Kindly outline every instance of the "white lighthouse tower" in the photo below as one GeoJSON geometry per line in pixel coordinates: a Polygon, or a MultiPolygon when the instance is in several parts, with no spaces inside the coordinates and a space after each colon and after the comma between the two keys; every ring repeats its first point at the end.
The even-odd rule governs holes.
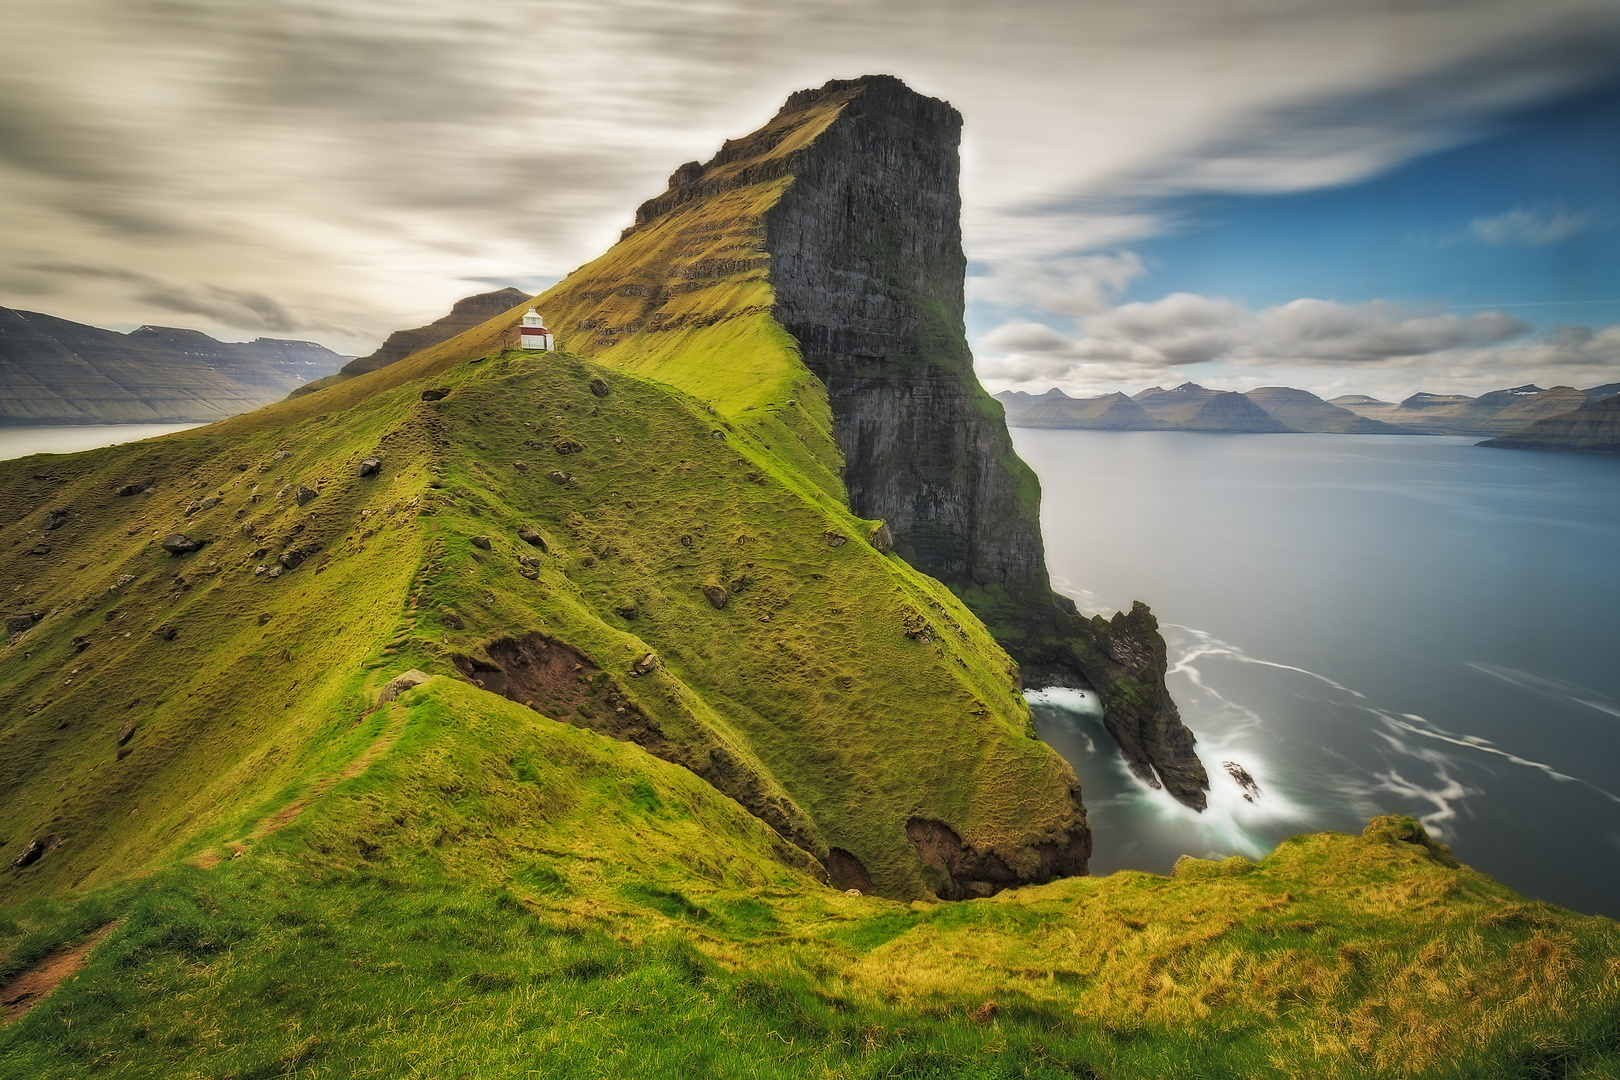
{"type": "Polygon", "coordinates": [[[542,316],[531,306],[522,319],[520,330],[520,338],[521,348],[548,351],[554,347],[551,333],[544,325],[542,316]]]}

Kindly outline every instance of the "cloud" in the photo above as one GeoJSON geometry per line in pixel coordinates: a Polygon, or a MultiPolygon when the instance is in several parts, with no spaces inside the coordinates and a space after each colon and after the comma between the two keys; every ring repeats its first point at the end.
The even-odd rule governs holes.
{"type": "Polygon", "coordinates": [[[1521,206],[1497,215],[1476,217],[1469,223],[1468,231],[1474,239],[1491,246],[1546,246],[1581,233],[1593,225],[1597,215],[1591,212],[1575,213],[1567,210],[1557,203],[1541,203],[1528,207],[1521,206]]]}
{"type": "Polygon", "coordinates": [[[120,282],[127,286],[126,292],[138,302],[172,313],[201,316],[219,325],[257,330],[284,332],[334,329],[328,325],[299,318],[279,302],[261,293],[212,285],[186,286],[120,268],[68,263],[39,263],[26,268],[49,274],[82,279],[120,282]]]}
{"type": "MultiPolygon", "coordinates": [[[[1416,312],[1388,301],[1348,304],[1306,298],[1254,312],[1231,300],[1176,292],[1156,301],[1130,303],[1083,320],[1081,332],[1073,338],[1041,323],[1011,322],[989,332],[977,344],[980,374],[999,381],[1023,383],[1038,379],[1076,384],[1095,383],[1101,376],[1123,381],[1160,378],[1189,367],[1222,364],[1229,370],[1275,366],[1311,367],[1402,366],[1437,355],[1454,359],[1470,350],[1492,349],[1524,334],[1528,325],[1497,311],[1468,314],[1416,312]]],[[[1584,339],[1572,329],[1537,347],[1563,357],[1581,354],[1596,358],[1613,345],[1617,327],[1584,339]]],[[[1530,362],[1546,363],[1551,355],[1523,353],[1516,354],[1530,362]]]]}
{"type": "Polygon", "coordinates": [[[1003,307],[1018,307],[1031,304],[1055,315],[1082,316],[1103,312],[1132,283],[1147,274],[1141,258],[1133,252],[1125,252],[1067,256],[1041,260],[1009,259],[985,268],[978,274],[970,272],[967,280],[968,296],[972,300],[1003,307]]]}
{"type": "Polygon", "coordinates": [[[600,252],[674,167],[764,123],[791,90],[881,70],[956,104],[966,115],[964,228],[984,297],[1075,318],[1099,314],[1140,273],[1128,241],[1167,227],[1166,193],[1213,190],[1294,190],[1366,173],[1464,136],[1502,112],[1592,83],[1614,51],[1620,14],[1582,0],[1474,0],[1391,13],[1386,4],[1282,0],[1244,11],[1155,0],[1125,5],[1096,0],[1014,0],[924,12],[908,0],[810,0],[783,6],[744,0],[507,0],[482,7],[432,0],[224,5],[195,0],[65,0],[19,6],[0,41],[0,208],[8,228],[0,259],[0,303],[46,294],[64,317],[142,322],[154,311],[187,311],[255,330],[277,322],[352,328],[372,337],[440,315],[471,279],[557,278],[600,252]],[[163,282],[207,282],[180,290],[123,288],[110,312],[104,283],[22,269],[47,259],[125,268],[163,282]],[[543,37],[544,63],[522,62],[523,47],[543,37]]]}

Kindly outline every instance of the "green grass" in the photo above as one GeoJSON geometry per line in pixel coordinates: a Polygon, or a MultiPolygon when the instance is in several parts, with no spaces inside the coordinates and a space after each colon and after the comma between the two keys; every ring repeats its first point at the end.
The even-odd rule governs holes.
{"type": "Polygon", "coordinates": [[[1379,819],[1363,838],[1329,834],[1293,839],[1260,864],[1183,862],[1172,879],[1134,873],[1053,883],[980,901],[927,905],[848,896],[812,881],[768,829],[690,774],[622,743],[548,720],[448,679],[432,680],[389,707],[401,734],[375,762],[238,858],[207,871],[182,864],[77,898],[30,901],[0,909],[0,976],[114,918],[120,921],[77,977],[0,1035],[0,1076],[714,1076],[719,1077],[1614,1076],[1619,1065],[1617,926],[1523,900],[1444,856],[1410,819],[1379,819]]]}
{"type": "Polygon", "coordinates": [[[1008,658],[950,591],[864,542],[871,529],[772,445],[814,426],[801,406],[782,404],[731,424],[671,387],[563,354],[506,353],[381,393],[357,407],[274,430],[189,437],[0,466],[0,502],[13,525],[0,534],[0,591],[49,614],[7,650],[0,815],[11,843],[56,833],[70,842],[26,872],[0,880],[0,895],[28,896],[116,880],[205,842],[217,846],[250,836],[270,815],[314,797],[387,733],[368,706],[385,680],[408,667],[451,675],[456,657],[483,657],[491,642],[537,632],[570,643],[602,669],[581,720],[614,732],[613,694],[654,724],[659,751],[707,776],[819,856],[831,845],[856,853],[887,895],[926,895],[927,872],[903,830],[913,813],[949,822],[970,843],[1000,851],[1010,863],[1069,821],[1072,770],[1029,734],[1008,658]],[[176,529],[210,541],[199,554],[174,559],[155,542],[176,529]],[[275,579],[253,572],[291,549],[306,561],[275,579]],[[159,479],[150,493],[120,498],[114,488],[141,475],[159,479]],[[39,534],[44,509],[71,506],[69,525],[39,534]],[[373,453],[386,461],[380,478],[357,478],[357,461],[373,453]],[[417,400],[423,384],[452,387],[451,397],[432,405],[417,400]],[[546,555],[516,538],[526,524],[549,538],[546,555]],[[632,676],[631,662],[650,651],[660,658],[653,674],[632,676]],[[731,597],[718,611],[701,590],[718,583],[731,597]],[[321,492],[302,508],[292,496],[299,484],[321,492]],[[138,728],[120,755],[116,735],[132,719],[138,728]],[[24,554],[41,535],[53,548],[45,557],[24,554]],[[607,397],[590,392],[591,377],[607,380],[607,397]],[[185,515],[204,496],[220,505],[185,515]]]}
{"type": "MultiPolygon", "coordinates": [[[[1137,873],[1061,881],[952,905],[927,902],[929,872],[903,834],[910,815],[938,818],[1015,865],[1071,821],[1072,770],[1030,734],[1011,661],[950,590],[865,542],[873,525],[848,513],[826,397],[771,316],[756,226],[786,181],[754,182],[659,218],[548,293],[541,306],[574,354],[513,354],[504,317],[392,366],[248,416],[150,443],[0,464],[0,598],[42,619],[0,646],[0,853],[54,833],[65,842],[31,867],[0,873],[0,980],[112,925],[83,970],[22,1019],[0,1028],[0,1076],[1098,1077],[1237,1076],[1595,1077],[1620,1075],[1620,927],[1521,899],[1453,861],[1408,819],[1379,819],[1364,836],[1296,837],[1260,863],[1183,861],[1172,879],[1137,873]],[[526,708],[458,675],[500,640],[536,634],[569,644],[590,661],[526,708]],[[834,845],[858,854],[890,900],[829,889],[815,860],[784,834],[819,855],[834,845]],[[209,541],[200,553],[173,559],[157,543],[175,529],[209,541]],[[434,677],[379,707],[382,685],[411,667],[434,677]],[[253,573],[287,551],[305,558],[279,577],[253,573]],[[141,476],[157,481],[148,493],[120,498],[113,490],[141,476]],[[354,475],[369,454],[385,460],[380,478],[354,475]],[[62,529],[43,532],[46,510],[71,509],[62,529]],[[528,525],[546,538],[545,553],[517,538],[528,525]]],[[[763,154],[789,153],[831,118],[801,115],[763,154]]],[[[738,176],[763,159],[738,150],[738,176]]]]}

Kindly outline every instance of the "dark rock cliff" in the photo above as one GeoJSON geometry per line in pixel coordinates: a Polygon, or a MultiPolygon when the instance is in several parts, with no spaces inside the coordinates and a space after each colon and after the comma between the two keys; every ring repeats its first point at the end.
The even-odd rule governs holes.
{"type": "MultiPolygon", "coordinates": [[[[1086,620],[1050,588],[1039,524],[1040,484],[1013,450],[1001,407],[976,380],[963,326],[965,261],[960,232],[959,160],[960,114],[945,102],[919,95],[891,76],[872,76],[793,94],[773,125],[799,111],[841,103],[837,117],[787,161],[792,183],[766,216],[765,240],[778,320],[799,343],[805,362],[828,388],[851,507],[856,513],[888,522],[896,552],[947,584],[977,612],[1022,667],[1027,684],[1094,686],[1105,695],[1109,726],[1135,770],[1150,780],[1161,778],[1181,801],[1202,809],[1207,778],[1164,685],[1164,644],[1145,606],[1107,622],[1086,620]]],[[[678,181],[663,200],[687,198],[678,181]]],[[[689,169],[688,186],[700,187],[702,171],[689,169]]]]}

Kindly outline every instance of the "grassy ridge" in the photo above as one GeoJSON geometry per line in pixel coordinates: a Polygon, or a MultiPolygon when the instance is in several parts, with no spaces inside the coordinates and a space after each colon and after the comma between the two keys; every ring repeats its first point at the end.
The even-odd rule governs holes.
{"type": "Polygon", "coordinates": [[[1620,1065],[1620,970],[1616,924],[1527,902],[1449,859],[1410,819],[1378,819],[1364,836],[1297,837],[1261,863],[1183,861],[1172,879],[1132,873],[1063,881],[960,904],[907,904],[829,891],[804,874],[795,851],[692,775],[622,743],[551,721],[450,679],[433,679],[365,721],[369,735],[396,734],[374,763],[232,860],[207,871],[183,865],[72,901],[37,901],[0,908],[0,977],[109,920],[121,920],[78,978],[0,1034],[0,1076],[555,1076],[886,1077],[1615,1076],[1620,1065]]]}
{"type": "MultiPolygon", "coordinates": [[[[45,618],[7,646],[0,816],[14,852],[34,837],[67,836],[63,849],[0,882],[0,890],[23,896],[106,882],[206,842],[241,840],[265,812],[306,799],[367,749],[356,727],[381,683],[408,667],[449,674],[497,641],[538,633],[571,644],[600,668],[599,689],[650,723],[675,755],[824,858],[830,845],[855,853],[887,894],[929,893],[932,873],[904,835],[911,814],[947,820],[968,840],[1024,867],[1030,846],[1060,835],[1072,815],[1073,771],[1032,738],[1005,656],[950,592],[865,543],[869,530],[774,447],[815,422],[789,398],[729,421],[660,385],[559,354],[503,353],[284,429],[183,438],[0,467],[0,496],[16,543],[0,550],[0,588],[45,618]],[[172,558],[156,542],[176,528],[208,542],[199,553],[172,558]],[[114,496],[120,482],[153,476],[158,482],[142,495],[114,496]],[[380,477],[358,477],[357,463],[373,453],[385,461],[380,477]],[[419,401],[421,387],[441,384],[454,392],[437,404],[419,401]],[[46,511],[66,506],[69,524],[41,532],[46,511]],[[661,659],[652,674],[632,676],[632,664],[650,651],[661,659]],[[547,554],[517,538],[526,525],[549,539],[547,554]],[[716,609],[703,587],[723,588],[727,606],[716,609]],[[300,506],[300,486],[319,494],[300,506]]],[[[623,735],[610,705],[599,726],[623,735]]]]}

